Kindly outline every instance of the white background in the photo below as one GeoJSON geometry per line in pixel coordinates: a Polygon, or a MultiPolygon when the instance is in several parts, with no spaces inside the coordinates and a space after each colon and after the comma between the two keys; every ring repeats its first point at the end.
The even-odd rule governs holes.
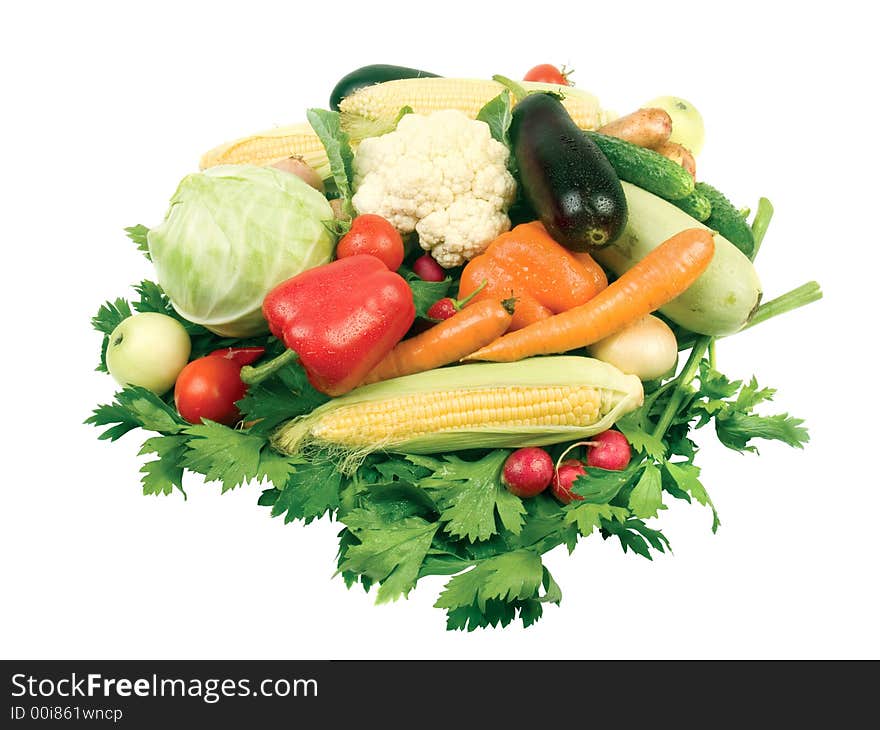
{"type": "Polygon", "coordinates": [[[878,290],[876,41],[861,2],[781,4],[740,2],[723,11],[711,3],[261,3],[34,3],[6,5],[0,25],[0,147],[3,367],[0,654],[3,658],[339,658],[880,657],[877,554],[878,480],[876,348],[878,290]],[[332,84],[350,69],[375,61],[411,65],[451,76],[521,75],[536,62],[566,63],[576,69],[575,82],[623,113],[662,93],[691,99],[705,116],[708,140],[697,171],[743,206],[769,196],[778,210],[758,262],[767,299],[813,278],[822,282],[824,301],[719,344],[719,365],[726,373],[780,388],[775,408],[806,418],[813,438],[805,452],[769,443],[758,457],[726,451],[705,434],[699,462],[724,524],[713,537],[708,510],[676,502],[659,520],[675,551],[650,563],[594,536],[569,557],[562,548],[546,559],[565,596],[535,627],[447,634],[442,611],[430,607],[445,579],[423,580],[408,600],[376,608],[371,597],[333,578],[336,524],[284,525],[256,504],[257,486],[220,496],[218,487],[189,478],[189,500],[141,496],[137,433],[110,445],[81,423],[96,403],[110,400],[115,384],[94,370],[100,339],[88,326],[97,307],[152,271],[121,230],[136,223],[158,224],[180,177],[194,169],[202,151],[232,137],[303,119],[307,106],[324,106],[332,84]]]}

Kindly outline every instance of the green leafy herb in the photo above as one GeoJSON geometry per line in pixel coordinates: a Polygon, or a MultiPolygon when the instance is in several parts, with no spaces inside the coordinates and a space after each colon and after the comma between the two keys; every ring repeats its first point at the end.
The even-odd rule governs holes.
{"type": "Polygon", "coordinates": [[[344,211],[350,216],[354,215],[351,199],[353,195],[353,161],[354,157],[350,143],[348,134],[343,130],[338,112],[319,109],[308,109],[307,114],[307,119],[321,141],[327,154],[334,183],[338,193],[343,202],[344,211]]]}
{"type": "Polygon", "coordinates": [[[136,244],[138,250],[142,252],[147,259],[151,260],[147,238],[149,229],[140,223],[134,226],[125,228],[125,232],[130,240],[136,244]]]}
{"type": "MultiPolygon", "coordinates": [[[[275,481],[277,494],[271,510],[272,517],[284,515],[284,522],[288,523],[298,519],[308,523],[336,509],[339,505],[339,496],[343,478],[331,462],[315,463],[293,463],[288,459],[290,471],[285,481],[275,481]]],[[[261,462],[272,457],[273,452],[269,451],[261,456],[261,462]]]]}
{"type": "Polygon", "coordinates": [[[740,381],[731,381],[703,361],[700,368],[700,389],[691,407],[698,418],[697,428],[712,420],[720,442],[732,450],[757,452],[757,448],[750,442],[755,439],[778,440],[796,448],[802,448],[809,440],[809,434],[803,426],[803,420],[785,414],[762,416],[754,413],[754,409],[761,404],[772,400],[776,390],[769,388],[760,388],[754,376],[747,384],[740,381]]]}
{"type": "Polygon", "coordinates": [[[604,522],[611,521],[624,521],[629,515],[628,509],[620,507],[614,507],[608,504],[598,504],[586,502],[574,502],[566,508],[564,519],[567,524],[575,525],[579,534],[583,537],[589,537],[596,529],[601,529],[604,522]]]}
{"type": "Polygon", "coordinates": [[[113,404],[98,406],[84,423],[96,426],[115,425],[99,434],[100,439],[116,440],[126,433],[138,427],[165,434],[177,434],[189,425],[171,408],[152,392],[137,386],[127,386],[117,393],[113,404]]]}
{"type": "Polygon", "coordinates": [[[471,569],[452,578],[447,584],[434,605],[447,611],[447,628],[457,630],[472,630],[489,626],[506,626],[518,616],[525,627],[531,626],[543,614],[542,603],[547,602],[560,603],[561,591],[550,574],[543,566],[539,555],[535,551],[525,549],[510,552],[485,560],[471,569]],[[542,585],[547,590],[544,596],[538,595],[542,585]]]}
{"type": "Polygon", "coordinates": [[[623,488],[634,480],[639,471],[639,465],[637,461],[633,461],[626,469],[618,471],[601,469],[590,467],[586,467],[586,474],[578,477],[572,486],[572,492],[582,497],[584,501],[597,504],[604,504],[612,501],[623,488]]]}
{"type": "Polygon", "coordinates": [[[604,537],[616,536],[618,539],[625,554],[629,550],[649,560],[654,560],[650,552],[651,548],[662,553],[669,549],[669,542],[661,532],[647,527],[643,521],[639,519],[632,518],[622,522],[602,519],[602,533],[604,537]]]}
{"type": "Polygon", "coordinates": [[[633,515],[640,518],[647,518],[656,517],[659,510],[665,509],[662,500],[662,482],[660,470],[654,464],[650,464],[645,467],[635,487],[629,496],[628,505],[633,515]]]}
{"type": "Polygon", "coordinates": [[[437,491],[435,499],[442,509],[440,520],[446,524],[445,530],[455,537],[465,538],[471,542],[487,539],[498,532],[496,513],[504,528],[515,535],[521,531],[526,510],[521,499],[506,490],[500,480],[501,468],[509,452],[502,450],[496,450],[477,461],[466,461],[455,456],[445,456],[437,470],[421,482],[424,488],[437,491]]]}
{"type": "Polygon", "coordinates": [[[389,523],[377,521],[374,514],[364,510],[353,510],[342,519],[359,542],[346,548],[339,571],[359,574],[381,583],[377,596],[378,603],[396,600],[401,596],[406,596],[418,581],[419,569],[440,524],[417,517],[409,517],[389,523]]]}
{"type": "Polygon", "coordinates": [[[172,435],[149,438],[144,444],[139,454],[157,453],[159,459],[146,462],[140,470],[143,474],[141,479],[144,495],[170,495],[175,487],[185,495],[182,484],[184,470],[181,464],[186,447],[187,437],[183,435],[172,435]]]}
{"type": "Polygon", "coordinates": [[[192,470],[202,474],[210,481],[219,480],[224,492],[239,486],[258,476],[260,464],[260,453],[266,444],[266,439],[211,422],[190,426],[185,431],[189,438],[182,464],[192,470]]]}

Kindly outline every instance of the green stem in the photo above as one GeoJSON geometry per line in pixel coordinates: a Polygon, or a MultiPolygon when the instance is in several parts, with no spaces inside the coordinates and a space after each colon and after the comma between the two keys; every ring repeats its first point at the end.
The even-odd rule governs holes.
{"type": "Polygon", "coordinates": [[[493,80],[502,85],[513,95],[514,99],[517,103],[523,100],[529,93],[521,84],[511,79],[497,74],[492,77],[493,80]]]}
{"type": "Polygon", "coordinates": [[[461,310],[472,300],[488,285],[488,279],[483,279],[480,285],[472,292],[464,298],[460,300],[454,300],[456,310],[461,310]]]}
{"type": "Polygon", "coordinates": [[[819,300],[823,295],[819,283],[811,281],[772,300],[764,303],[756,311],[746,326],[739,331],[743,331],[777,316],[819,300]]]}
{"type": "Polygon", "coordinates": [[[710,368],[716,369],[716,340],[714,337],[709,343],[708,348],[709,362],[710,368]]]}
{"type": "Polygon", "coordinates": [[[775,209],[767,198],[761,197],[759,201],[755,216],[751,226],[754,242],[754,246],[750,259],[754,261],[770,223],[775,209]]]}
{"type": "Polygon", "coordinates": [[[680,375],[675,380],[676,386],[668,402],[655,427],[652,435],[658,439],[662,439],[676,414],[686,394],[686,389],[696,376],[701,361],[713,338],[709,336],[701,336],[696,339],[687,362],[680,375]]]}
{"type": "Polygon", "coordinates": [[[296,352],[288,349],[280,355],[257,366],[245,366],[241,368],[241,379],[245,384],[250,385],[258,384],[278,371],[287,365],[295,362],[299,359],[296,352]]]}

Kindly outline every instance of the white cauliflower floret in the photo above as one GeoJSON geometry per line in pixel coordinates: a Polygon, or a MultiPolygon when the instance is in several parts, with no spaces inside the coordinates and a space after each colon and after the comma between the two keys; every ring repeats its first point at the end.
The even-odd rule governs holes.
{"type": "Polygon", "coordinates": [[[469,118],[457,110],[444,110],[427,115],[405,114],[395,132],[363,140],[358,147],[354,161],[354,206],[357,212],[376,214],[388,219],[402,235],[416,231],[421,245],[445,268],[460,265],[484,251],[491,241],[510,227],[507,210],[515,198],[516,184],[507,169],[509,153],[507,147],[492,138],[487,124],[469,118]]]}

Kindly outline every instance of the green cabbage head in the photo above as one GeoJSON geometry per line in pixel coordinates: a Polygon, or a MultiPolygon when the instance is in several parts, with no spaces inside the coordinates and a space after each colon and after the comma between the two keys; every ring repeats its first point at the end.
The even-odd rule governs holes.
{"type": "Polygon", "coordinates": [[[223,165],[184,177],[173,197],[164,223],[148,232],[149,251],[156,268],[158,281],[179,313],[188,320],[202,325],[221,336],[248,337],[268,331],[261,309],[264,297],[277,284],[305,270],[329,262],[335,241],[322,222],[333,218],[332,209],[323,195],[294,175],[274,168],[245,165],[223,165]]]}

